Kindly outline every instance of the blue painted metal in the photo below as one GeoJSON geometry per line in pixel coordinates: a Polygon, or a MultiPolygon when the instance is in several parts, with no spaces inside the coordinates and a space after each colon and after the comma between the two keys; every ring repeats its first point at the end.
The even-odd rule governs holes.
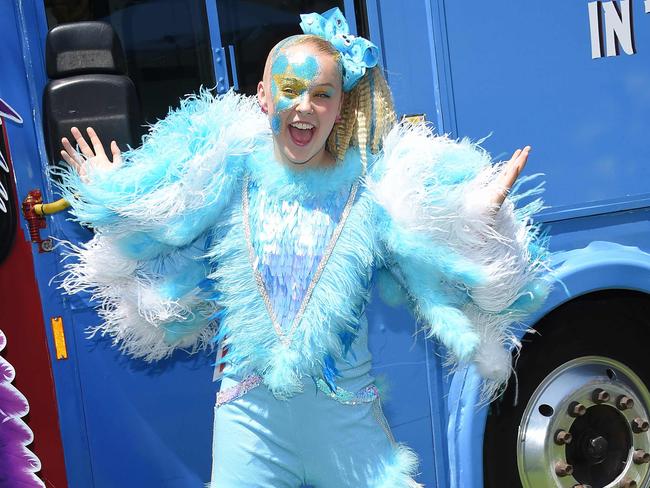
{"type": "MultiPolygon", "coordinates": [[[[551,235],[551,248],[567,259],[558,270],[568,291],[558,286],[531,324],[561,303],[595,290],[618,288],[642,290],[650,293],[650,240],[647,151],[644,135],[647,131],[647,100],[635,84],[650,78],[648,55],[639,48],[637,55],[591,60],[586,1],[546,6],[523,3],[470,1],[461,3],[436,0],[411,2],[367,1],[371,33],[381,39],[385,65],[399,113],[423,113],[445,132],[477,139],[493,134],[483,145],[499,158],[505,158],[516,146],[531,143],[534,147],[528,172],[546,172],[546,200],[550,207],[538,216],[551,235]],[[626,143],[620,144],[607,134],[621,134],[626,143]],[[429,62],[434,67],[432,75],[425,66],[429,62]],[[414,76],[424,83],[410,81],[414,76]]],[[[447,442],[449,478],[440,486],[479,487],[483,485],[482,444],[487,408],[478,408],[479,380],[473,368],[460,370],[451,376],[444,407],[437,405],[431,412],[448,416],[446,435],[435,438],[438,445],[447,442]]],[[[637,46],[650,44],[650,26],[644,17],[642,2],[636,2],[634,23],[637,46]]]]}
{"type": "MultiPolygon", "coordinates": [[[[443,126],[438,77],[433,70],[437,52],[431,41],[436,20],[428,2],[391,2],[368,0],[366,4],[371,40],[380,47],[383,66],[392,89],[399,114],[424,114],[439,127],[443,126]],[[428,58],[421,56],[422,52],[427,53],[428,58]]],[[[427,405],[426,419],[427,429],[410,438],[396,430],[397,438],[415,449],[421,460],[419,481],[428,486],[448,486],[448,467],[449,463],[445,429],[447,414],[446,404],[443,400],[447,390],[446,373],[442,367],[440,359],[445,353],[429,342],[420,346],[425,350],[426,374],[426,384],[420,389],[413,390],[405,387],[411,383],[418,370],[394,371],[394,383],[400,390],[402,404],[387,412],[387,418],[393,426],[399,423],[399,416],[412,409],[412,405],[427,405]]],[[[377,318],[369,315],[371,348],[376,364],[381,364],[383,351],[374,347],[376,337],[382,333],[375,326],[382,321],[402,322],[401,329],[412,330],[416,327],[411,316],[402,310],[402,320],[395,320],[398,316],[395,311],[384,308],[377,318]]],[[[417,357],[413,351],[401,350],[395,360],[410,361],[417,357]]],[[[391,350],[395,341],[391,340],[391,350]]],[[[418,344],[424,341],[420,337],[418,344]]]]}
{"type": "Polygon", "coordinates": [[[575,205],[556,208],[542,212],[535,217],[539,222],[549,223],[593,215],[604,214],[646,208],[650,206],[650,194],[641,195],[595,202],[587,202],[582,205],[575,205]]]}
{"type": "Polygon", "coordinates": [[[438,95],[435,87],[438,82],[432,62],[433,50],[432,51],[431,15],[427,13],[428,1],[422,0],[406,2],[368,0],[366,4],[367,8],[371,38],[381,49],[387,79],[392,89],[399,115],[412,114],[425,114],[427,118],[440,125],[437,100],[438,95]]]}
{"type": "Polygon", "coordinates": [[[519,2],[470,0],[466,2],[444,2],[455,106],[459,134],[476,139],[493,134],[483,145],[499,158],[509,155],[515,147],[527,144],[534,146],[528,171],[546,173],[547,191],[545,199],[552,208],[581,207],[587,202],[597,203],[619,199],[648,197],[650,146],[646,143],[648,103],[644,88],[650,78],[650,23],[642,2],[633,2],[633,27],[638,52],[633,55],[622,54],[616,57],[591,59],[590,37],[587,1],[563,2],[552,6],[519,2]]]}
{"type": "Polygon", "coordinates": [[[483,470],[483,434],[488,407],[481,405],[479,395],[481,383],[481,379],[473,365],[461,369],[454,374],[451,381],[447,397],[447,405],[449,412],[447,428],[447,446],[449,461],[449,482],[447,486],[451,488],[476,487],[482,486],[483,470]]]}
{"type": "MultiPolygon", "coordinates": [[[[23,199],[31,189],[40,188],[46,198],[52,194],[41,170],[46,166],[40,110],[40,96],[45,80],[43,59],[40,44],[44,17],[38,6],[31,1],[3,2],[0,8],[0,31],[2,35],[2,56],[3,75],[0,79],[0,97],[9,102],[23,116],[24,124],[19,127],[12,124],[6,124],[13,156],[18,198],[23,199]]],[[[84,420],[85,416],[81,390],[78,380],[79,372],[75,361],[59,361],[55,359],[52,333],[49,324],[44,323],[52,364],[52,371],[56,384],[59,419],[64,447],[66,451],[66,465],[69,483],[74,486],[87,486],[93,479],[84,420]]],[[[69,310],[56,290],[47,286],[48,281],[60,271],[59,259],[54,253],[34,255],[34,266],[41,295],[42,311],[46,321],[53,316],[62,316],[65,324],[72,324],[69,310]]],[[[68,353],[75,355],[76,346],[68,330],[68,353]]],[[[16,237],[29,240],[25,222],[21,214],[20,221],[24,234],[16,237]]],[[[41,233],[56,231],[57,223],[52,223],[50,227],[41,233]]]]}
{"type": "MultiPolygon", "coordinates": [[[[385,370],[391,372],[392,382],[400,391],[399,403],[387,410],[387,417],[395,431],[396,438],[412,447],[420,458],[420,476],[417,480],[427,486],[449,486],[448,468],[449,464],[445,429],[447,410],[443,400],[447,389],[445,373],[441,365],[442,352],[420,337],[417,342],[418,350],[424,350],[424,358],[412,351],[394,347],[399,337],[392,337],[384,342],[391,344],[390,350],[393,361],[386,364],[383,355],[387,349],[378,347],[376,342],[385,335],[381,323],[388,321],[399,325],[398,331],[416,330],[413,319],[405,310],[395,311],[374,302],[369,309],[370,334],[369,341],[375,364],[374,372],[385,370]],[[417,423],[421,430],[410,433],[399,429],[400,417],[419,405],[426,405],[423,421],[417,423]],[[422,369],[413,364],[413,360],[424,361],[426,374],[425,383],[412,388],[422,369]],[[400,370],[394,366],[405,361],[416,367],[400,370]],[[378,305],[378,313],[372,313],[378,305]]],[[[427,114],[428,119],[433,118],[438,127],[442,127],[438,78],[432,70],[436,53],[428,39],[433,22],[430,15],[422,15],[418,8],[427,7],[427,2],[380,2],[376,0],[366,0],[366,6],[371,40],[380,47],[382,65],[392,89],[399,114],[427,114]],[[422,52],[421,45],[426,43],[431,58],[426,61],[416,62],[417,54],[422,52]]]]}
{"type": "MultiPolygon", "coordinates": [[[[438,486],[449,486],[449,480],[448,470],[449,462],[448,451],[445,447],[446,441],[446,429],[449,412],[443,399],[447,395],[448,387],[447,376],[440,363],[440,358],[444,356],[445,351],[438,345],[429,343],[427,348],[428,376],[428,395],[430,422],[433,435],[433,464],[432,468],[438,486]]],[[[423,470],[429,467],[423,465],[423,470]]]]}
{"type": "MultiPolygon", "coordinates": [[[[226,61],[225,49],[222,45],[221,38],[217,4],[216,0],[205,0],[205,8],[210,35],[210,39],[214,73],[216,82],[216,88],[218,93],[225,93],[231,88],[226,61]]],[[[234,67],[234,60],[231,61],[234,67]]]]}
{"type": "Polygon", "coordinates": [[[428,486],[444,486],[446,466],[445,457],[445,449],[436,444],[440,438],[440,433],[444,431],[439,405],[442,396],[441,391],[442,375],[437,359],[431,360],[431,342],[423,339],[421,334],[416,336],[416,326],[410,313],[404,308],[393,309],[384,305],[375,295],[367,310],[369,326],[369,346],[373,356],[373,374],[380,379],[379,383],[387,385],[388,391],[382,394],[385,414],[397,439],[407,444],[417,452],[421,460],[419,481],[428,486]]]}
{"type": "Polygon", "coordinates": [[[378,0],[367,0],[366,3],[367,18],[369,30],[369,39],[379,47],[380,55],[380,63],[385,69],[386,65],[386,58],[384,44],[384,37],[381,30],[383,22],[379,5],[378,0]]]}
{"type": "Polygon", "coordinates": [[[429,45],[431,64],[434,68],[434,83],[433,88],[435,95],[435,107],[436,119],[432,121],[440,134],[450,134],[453,138],[457,136],[455,109],[453,99],[453,86],[450,76],[450,63],[447,42],[447,37],[444,6],[443,2],[427,2],[425,2],[426,17],[428,21],[428,38],[432,40],[429,45]]]}
{"type": "Polygon", "coordinates": [[[354,0],[344,0],[343,5],[343,10],[350,29],[350,33],[357,36],[357,23],[356,14],[354,6],[354,0]]]}
{"type": "Polygon", "coordinates": [[[235,91],[239,91],[239,85],[238,81],[236,64],[234,46],[232,45],[228,45],[229,57],[229,64],[231,69],[233,80],[232,87],[235,91]]]}

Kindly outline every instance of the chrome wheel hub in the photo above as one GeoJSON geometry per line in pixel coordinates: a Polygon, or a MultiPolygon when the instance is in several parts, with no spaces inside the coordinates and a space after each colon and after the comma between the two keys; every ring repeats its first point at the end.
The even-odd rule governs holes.
{"type": "Polygon", "coordinates": [[[552,486],[578,488],[638,488],[650,486],[650,392],[638,376],[622,363],[605,357],[589,356],[569,361],[552,372],[543,380],[531,397],[523,413],[517,440],[517,459],[520,477],[524,488],[535,488],[552,486]]]}

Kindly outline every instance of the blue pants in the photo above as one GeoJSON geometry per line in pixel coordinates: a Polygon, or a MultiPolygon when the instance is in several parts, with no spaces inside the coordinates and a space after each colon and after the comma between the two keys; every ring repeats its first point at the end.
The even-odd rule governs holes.
{"type": "MultiPolygon", "coordinates": [[[[411,478],[417,467],[417,456],[405,446],[395,443],[382,411],[379,399],[371,403],[347,405],[327,397],[310,381],[305,381],[305,392],[286,400],[278,400],[261,384],[241,397],[215,408],[213,447],[212,488],[297,488],[307,484],[316,488],[414,488],[420,486],[411,478]]],[[[237,383],[225,377],[222,384],[222,390],[237,383]]]]}

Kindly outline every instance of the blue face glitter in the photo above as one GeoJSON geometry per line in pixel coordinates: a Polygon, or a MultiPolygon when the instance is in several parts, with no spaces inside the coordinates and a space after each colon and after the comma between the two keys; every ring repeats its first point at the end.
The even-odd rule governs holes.
{"type": "Polygon", "coordinates": [[[319,69],[319,65],[315,57],[311,56],[307,56],[303,63],[292,63],[291,65],[293,69],[294,74],[298,77],[306,81],[311,81],[315,78],[318,73],[319,69]]]}
{"type": "Polygon", "coordinates": [[[276,134],[280,132],[281,124],[281,119],[279,114],[275,113],[272,117],[271,122],[271,127],[274,133],[276,133],[276,134]]]}
{"type": "Polygon", "coordinates": [[[271,69],[271,92],[273,99],[276,113],[272,117],[271,124],[272,130],[277,134],[281,129],[281,121],[278,113],[289,109],[302,102],[303,98],[309,91],[320,70],[320,66],[316,57],[311,55],[306,56],[301,60],[289,60],[286,54],[278,54],[273,63],[271,69]]]}

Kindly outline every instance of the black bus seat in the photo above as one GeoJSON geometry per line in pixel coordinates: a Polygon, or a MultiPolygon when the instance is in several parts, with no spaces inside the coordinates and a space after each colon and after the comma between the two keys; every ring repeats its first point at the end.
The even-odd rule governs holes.
{"type": "Polygon", "coordinates": [[[61,137],[70,137],[70,130],[74,125],[84,132],[86,127],[93,126],[104,144],[105,150],[110,154],[109,143],[114,139],[122,150],[139,145],[141,136],[145,131],[141,126],[141,116],[140,105],[135,86],[128,76],[124,53],[120,42],[112,27],[108,23],[89,21],[58,25],[48,33],[46,43],[46,63],[49,82],[45,87],[43,99],[44,121],[44,132],[50,165],[60,161],[61,137]]]}

